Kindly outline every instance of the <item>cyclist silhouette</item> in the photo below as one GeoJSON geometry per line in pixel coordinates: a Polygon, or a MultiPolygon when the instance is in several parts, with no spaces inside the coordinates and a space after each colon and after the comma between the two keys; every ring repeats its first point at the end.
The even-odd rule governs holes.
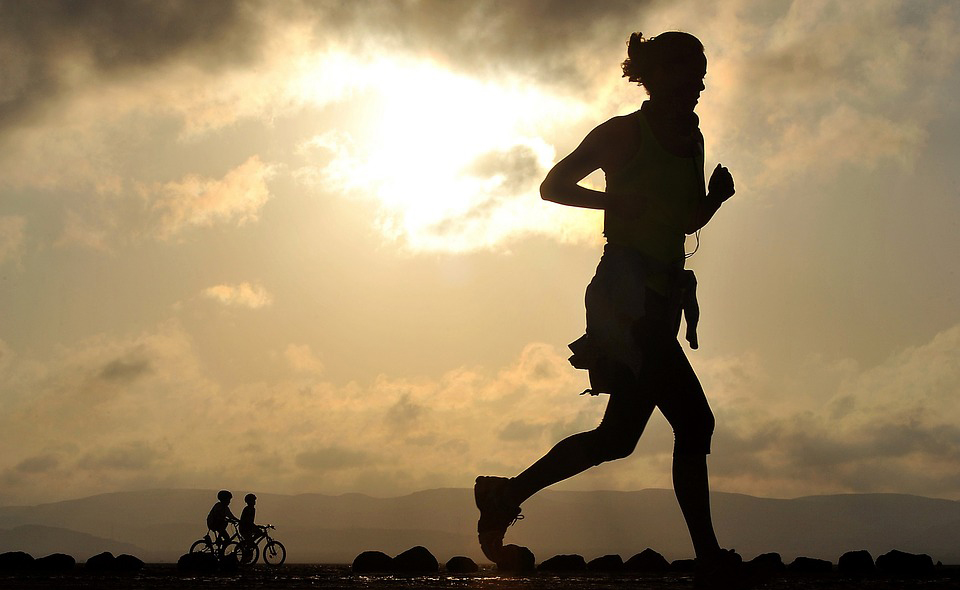
{"type": "Polygon", "coordinates": [[[257,496],[249,492],[244,498],[246,505],[243,509],[239,521],[239,531],[244,540],[256,540],[262,533],[261,528],[255,524],[256,504],[257,496]]]}
{"type": "Polygon", "coordinates": [[[715,534],[710,511],[707,460],[715,421],[701,386],[677,339],[682,312],[686,317],[690,347],[697,348],[696,325],[699,314],[692,271],[684,269],[686,234],[696,234],[734,192],[733,178],[725,167],[718,165],[705,188],[702,133],[694,110],[704,88],[707,61],[701,41],[686,32],[667,32],[648,39],[635,32],[628,41],[628,57],[622,64],[623,76],[643,86],[649,97],[637,112],[612,118],[593,129],[576,149],[552,168],[541,185],[541,198],[564,205],[603,210],[606,245],[595,275],[586,290],[586,333],[571,345],[573,366],[589,370],[590,393],[611,395],[599,427],[561,440],[543,457],[514,478],[480,476],[475,483],[475,499],[480,512],[478,535],[483,553],[500,566],[517,557],[503,546],[505,530],[520,517],[520,505],[539,490],[604,462],[631,455],[655,406],[659,408],[674,430],[673,478],[675,491],[696,552],[698,581],[710,583],[735,573],[742,559],[734,551],[721,549],[715,534]],[[605,192],[589,190],[577,183],[598,168],[607,176],[605,192]]]}
{"type": "Polygon", "coordinates": [[[218,501],[213,505],[206,519],[207,528],[216,533],[216,541],[222,553],[223,548],[230,539],[230,535],[226,529],[228,522],[237,523],[238,520],[229,509],[229,505],[232,499],[232,493],[227,490],[220,490],[217,495],[218,501]]]}

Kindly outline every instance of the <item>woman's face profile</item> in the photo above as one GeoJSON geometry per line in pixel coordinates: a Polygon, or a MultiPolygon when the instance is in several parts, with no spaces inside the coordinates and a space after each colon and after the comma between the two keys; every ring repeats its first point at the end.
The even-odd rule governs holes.
{"type": "Polygon", "coordinates": [[[695,109],[701,93],[705,88],[703,81],[706,74],[707,61],[705,56],[702,52],[685,56],[671,62],[658,69],[657,74],[650,82],[648,88],[652,100],[672,107],[679,111],[691,112],[695,109]]]}

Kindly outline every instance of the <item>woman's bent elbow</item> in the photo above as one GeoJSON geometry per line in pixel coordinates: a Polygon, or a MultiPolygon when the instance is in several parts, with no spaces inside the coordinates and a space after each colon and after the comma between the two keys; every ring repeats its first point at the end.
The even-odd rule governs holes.
{"type": "Polygon", "coordinates": [[[550,182],[549,177],[540,184],[539,191],[542,200],[553,202],[555,202],[555,190],[553,185],[554,184],[550,182]]]}

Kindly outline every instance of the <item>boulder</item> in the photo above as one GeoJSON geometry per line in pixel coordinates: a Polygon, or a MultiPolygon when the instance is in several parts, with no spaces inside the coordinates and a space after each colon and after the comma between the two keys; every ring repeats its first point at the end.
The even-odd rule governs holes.
{"type": "Polygon", "coordinates": [[[876,573],[876,567],[873,559],[870,553],[866,550],[859,550],[855,551],[849,551],[840,556],[838,563],[838,572],[845,575],[860,576],[867,576],[876,573]]]}
{"type": "Polygon", "coordinates": [[[20,551],[14,551],[10,552],[0,553],[0,572],[16,572],[31,569],[35,560],[30,554],[20,551]]]}
{"type": "Polygon", "coordinates": [[[92,572],[110,572],[114,570],[116,557],[112,553],[108,552],[103,552],[87,559],[84,566],[84,570],[92,572]]]}
{"type": "Polygon", "coordinates": [[[188,553],[183,555],[178,559],[177,566],[178,572],[184,574],[210,574],[218,572],[219,564],[216,556],[210,553],[188,553]]]}
{"type": "Polygon", "coordinates": [[[353,562],[351,570],[355,573],[381,573],[394,571],[393,558],[380,551],[364,551],[357,556],[353,562]]]}
{"type": "Polygon", "coordinates": [[[897,550],[893,550],[878,557],[876,561],[876,567],[878,571],[886,575],[909,577],[922,577],[931,575],[936,571],[931,557],[926,554],[912,554],[897,550]]]}
{"type": "Polygon", "coordinates": [[[675,572],[690,573],[696,570],[696,559],[678,559],[670,563],[670,570],[675,572]]]}
{"type": "Polygon", "coordinates": [[[832,562],[825,560],[800,556],[790,563],[787,569],[790,573],[811,574],[827,574],[833,572],[833,566],[832,562]]]}
{"type": "Polygon", "coordinates": [[[145,565],[143,561],[133,555],[125,554],[117,555],[114,562],[114,570],[123,573],[132,573],[140,571],[145,565]]]}
{"type": "Polygon", "coordinates": [[[773,552],[759,555],[746,563],[746,570],[754,574],[766,576],[776,575],[784,573],[787,569],[779,553],[773,552]]]}
{"type": "Polygon", "coordinates": [[[621,572],[625,566],[621,556],[618,554],[612,554],[596,558],[587,563],[587,570],[593,572],[621,572]]]}
{"type": "Polygon", "coordinates": [[[542,562],[538,567],[538,571],[551,572],[581,572],[587,570],[587,564],[584,558],[580,555],[574,554],[568,555],[557,555],[542,562]]]}
{"type": "Polygon", "coordinates": [[[421,546],[416,546],[405,551],[394,557],[393,562],[394,571],[404,573],[412,573],[416,574],[435,573],[439,572],[439,563],[435,556],[428,550],[421,546]]]}
{"type": "Polygon", "coordinates": [[[471,558],[463,556],[454,556],[447,561],[444,567],[448,573],[456,573],[460,574],[465,573],[474,573],[479,571],[479,567],[471,558]]]}
{"type": "Polygon", "coordinates": [[[54,553],[34,560],[33,565],[35,571],[46,573],[63,573],[71,571],[76,564],[76,560],[72,556],[61,553],[54,553]]]}
{"type": "Polygon", "coordinates": [[[530,572],[535,570],[535,556],[528,548],[512,544],[504,546],[501,553],[501,558],[497,563],[497,569],[500,571],[518,573],[530,572]]]}
{"type": "Polygon", "coordinates": [[[627,571],[645,573],[660,573],[668,571],[670,564],[662,555],[650,548],[648,548],[628,559],[624,566],[627,571]]]}

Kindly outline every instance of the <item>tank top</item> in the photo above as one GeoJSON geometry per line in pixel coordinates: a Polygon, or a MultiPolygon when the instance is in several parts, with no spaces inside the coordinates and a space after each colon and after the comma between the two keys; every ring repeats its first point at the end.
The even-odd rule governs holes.
{"type": "Polygon", "coordinates": [[[639,251],[648,263],[646,271],[648,287],[662,294],[669,294],[673,277],[683,266],[685,258],[684,244],[687,228],[705,194],[703,146],[699,141],[695,155],[691,157],[676,156],[662,147],[653,134],[643,109],[635,113],[640,145],[638,152],[623,168],[605,178],[607,191],[625,194],[638,193],[647,195],[649,200],[643,215],[635,219],[629,219],[604,211],[604,234],[608,242],[639,251]]]}

